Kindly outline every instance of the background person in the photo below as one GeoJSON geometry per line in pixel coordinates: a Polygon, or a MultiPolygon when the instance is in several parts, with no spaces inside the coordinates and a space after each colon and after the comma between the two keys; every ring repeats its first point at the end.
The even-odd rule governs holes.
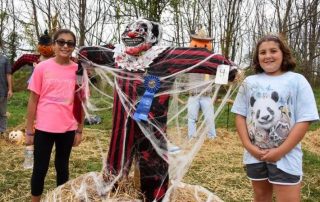
{"type": "MultiPolygon", "coordinates": [[[[216,137],[216,133],[214,119],[214,106],[211,98],[212,90],[212,86],[202,85],[191,89],[188,100],[188,135],[189,139],[194,138],[196,133],[199,112],[200,108],[204,116],[204,119],[208,128],[208,136],[211,140],[216,137]]],[[[196,34],[191,35],[190,47],[205,48],[212,52],[212,42],[213,38],[208,37],[204,27],[196,34]]],[[[191,86],[198,85],[199,82],[207,81],[213,77],[207,74],[189,73],[188,78],[191,86]]]]}
{"type": "Polygon", "coordinates": [[[7,102],[8,98],[11,98],[13,94],[12,87],[12,83],[11,66],[9,61],[7,57],[0,53],[0,132],[1,134],[5,132],[7,128],[7,114],[6,116],[7,110],[7,102]]]}

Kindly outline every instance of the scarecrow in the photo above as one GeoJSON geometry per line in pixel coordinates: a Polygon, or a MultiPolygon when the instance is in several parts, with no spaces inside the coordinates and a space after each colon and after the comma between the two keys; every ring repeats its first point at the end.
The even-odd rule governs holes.
{"type": "Polygon", "coordinates": [[[31,54],[24,54],[13,64],[12,73],[16,72],[18,70],[22,67],[26,65],[30,65],[34,67],[34,66],[40,62],[50,58],[54,56],[54,53],[52,45],[52,40],[50,36],[49,35],[47,30],[45,30],[44,34],[39,37],[37,48],[37,53],[31,54]]]}
{"type": "Polygon", "coordinates": [[[160,24],[144,19],[139,19],[127,25],[121,36],[122,44],[116,44],[114,50],[95,46],[83,47],[78,51],[79,66],[84,68],[95,67],[94,69],[103,69],[114,76],[113,123],[109,150],[104,169],[104,179],[109,183],[128,176],[132,162],[136,160],[139,166],[141,191],[148,201],[162,201],[168,187],[168,157],[166,131],[167,127],[167,116],[169,101],[171,96],[169,92],[177,75],[183,73],[198,73],[215,74],[219,65],[230,65],[229,80],[233,80],[237,72],[235,65],[222,55],[212,53],[205,48],[175,48],[157,45],[161,41],[162,31],[160,24]]]}
{"type": "MultiPolygon", "coordinates": [[[[204,81],[208,81],[212,79],[211,75],[207,74],[189,73],[188,75],[188,79],[190,83],[190,87],[188,101],[188,135],[189,139],[195,138],[197,134],[197,124],[199,119],[198,117],[200,109],[201,109],[208,131],[208,138],[212,139],[216,137],[216,132],[214,120],[214,106],[212,103],[212,98],[211,98],[213,87],[211,84],[197,86],[196,84],[204,81]]],[[[210,37],[209,38],[204,26],[198,30],[197,33],[192,32],[191,36],[190,47],[205,48],[212,52],[212,44],[213,38],[210,37]]],[[[218,90],[219,86],[218,85],[216,89],[218,90]]]]}

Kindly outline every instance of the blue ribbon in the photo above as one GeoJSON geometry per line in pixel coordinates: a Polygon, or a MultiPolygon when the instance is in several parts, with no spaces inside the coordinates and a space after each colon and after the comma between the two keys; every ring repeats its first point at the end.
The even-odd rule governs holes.
{"type": "Polygon", "coordinates": [[[157,76],[151,75],[147,75],[144,79],[144,86],[146,89],[137,107],[137,109],[134,114],[134,120],[139,121],[143,120],[146,121],[148,120],[148,114],[150,110],[152,102],[154,98],[155,93],[159,90],[160,86],[160,80],[157,76]]]}

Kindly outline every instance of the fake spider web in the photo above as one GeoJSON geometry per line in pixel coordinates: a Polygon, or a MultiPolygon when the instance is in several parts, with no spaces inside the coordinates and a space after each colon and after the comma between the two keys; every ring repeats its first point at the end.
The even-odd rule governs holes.
{"type": "MultiPolygon", "coordinates": [[[[189,185],[184,183],[183,179],[191,165],[193,160],[207,137],[209,129],[204,120],[202,112],[200,113],[198,126],[197,124],[196,138],[189,139],[187,128],[187,114],[188,104],[187,100],[190,92],[195,88],[203,87],[203,90],[196,96],[201,96],[206,92],[208,88],[212,87],[212,103],[215,103],[214,120],[218,118],[227,102],[235,91],[240,82],[235,81],[226,85],[215,84],[215,80],[213,76],[208,80],[197,82],[189,81],[186,73],[206,61],[200,61],[199,63],[183,70],[164,77],[159,77],[160,81],[165,81],[165,85],[170,86],[166,89],[155,93],[154,97],[165,95],[170,95],[170,99],[168,107],[166,126],[165,129],[153,119],[137,122],[144,136],[149,140],[156,151],[169,165],[169,185],[165,195],[162,201],[180,201],[172,199],[177,197],[177,193],[187,189],[191,190],[192,201],[221,201],[216,195],[200,185],[189,185]],[[162,141],[160,143],[153,130],[160,134],[168,145],[164,146],[162,141]],[[169,151],[173,148],[180,148],[174,152],[169,151]]],[[[123,178],[121,170],[119,175],[106,179],[102,178],[106,167],[104,159],[104,167],[100,173],[93,172],[85,174],[57,188],[46,195],[46,201],[58,201],[63,199],[66,195],[65,187],[69,187],[68,190],[69,199],[81,201],[96,201],[98,197],[103,201],[137,201],[142,200],[143,196],[139,191],[139,184],[136,179],[139,174],[137,167],[136,157],[132,164],[129,176],[123,178]],[[118,186],[117,190],[114,189],[114,185],[118,186]],[[127,183],[130,179],[133,183],[127,183]]],[[[87,97],[85,111],[87,118],[93,111],[105,109],[111,111],[113,106],[114,90],[116,90],[122,105],[125,109],[128,116],[125,123],[129,117],[133,118],[135,112],[140,99],[133,99],[121,90],[117,79],[130,80],[143,82],[146,74],[142,74],[113,67],[114,64],[97,64],[83,57],[81,60],[84,68],[84,74],[82,80],[82,89],[86,89],[91,85],[91,94],[99,95],[99,100],[103,101],[103,106],[95,106],[93,98],[87,97]],[[107,87],[97,86],[91,82],[87,75],[87,71],[99,78],[107,87]]],[[[106,50],[112,52],[110,49],[99,47],[100,50],[106,50]]],[[[85,95],[89,95],[88,90],[85,95]]],[[[122,166],[126,163],[122,161],[122,166]]]]}

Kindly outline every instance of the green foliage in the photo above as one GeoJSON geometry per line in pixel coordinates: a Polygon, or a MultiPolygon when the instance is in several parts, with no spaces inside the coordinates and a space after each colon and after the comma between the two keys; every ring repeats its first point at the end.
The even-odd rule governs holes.
{"type": "Polygon", "coordinates": [[[25,23],[21,24],[23,25],[24,32],[23,30],[24,36],[24,41],[26,41],[28,45],[32,47],[36,47],[38,39],[37,38],[37,34],[36,36],[34,28],[33,23],[34,25],[33,21],[32,23],[33,19],[30,19],[30,23],[25,23]]]}
{"type": "MultiPolygon", "coordinates": [[[[230,112],[232,105],[227,103],[226,105],[219,115],[215,120],[216,128],[225,128],[229,130],[235,130],[235,117],[234,113],[230,112]]],[[[215,109],[217,108],[216,106],[215,109]]]]}
{"type": "Polygon", "coordinates": [[[167,2],[166,1],[152,0],[147,0],[149,1],[143,0],[125,0],[124,3],[132,7],[135,12],[136,17],[144,17],[150,19],[148,20],[159,22],[161,17],[162,12],[165,7],[167,2]]]}
{"type": "Polygon", "coordinates": [[[168,2],[170,3],[169,4],[176,10],[177,10],[181,2],[181,0],[172,0],[168,2]]]}
{"type": "MultiPolygon", "coordinates": [[[[12,98],[8,100],[8,108],[7,110],[10,114],[8,118],[8,127],[11,128],[15,127],[23,123],[25,123],[26,117],[26,111],[28,102],[28,98],[29,94],[27,91],[22,91],[18,92],[14,92],[13,96],[12,98]]],[[[18,128],[21,129],[25,129],[23,128],[18,128]]]]}
{"type": "MultiPolygon", "coordinates": [[[[112,100],[108,98],[101,96],[101,94],[95,90],[96,89],[91,88],[90,93],[90,99],[92,103],[99,110],[90,112],[89,111],[90,115],[97,115],[101,117],[102,122],[101,124],[93,125],[86,125],[86,127],[91,128],[100,129],[102,130],[107,129],[107,130],[112,128],[112,100]]],[[[97,88],[102,91],[108,95],[112,95],[113,90],[111,86],[104,84],[100,79],[98,77],[95,85],[96,87],[97,88]]]]}
{"type": "Polygon", "coordinates": [[[18,33],[17,33],[14,31],[9,34],[9,45],[8,50],[9,48],[9,55],[10,61],[13,65],[14,59],[15,57],[16,59],[17,54],[16,56],[17,47],[19,46],[18,33]]]}
{"type": "Polygon", "coordinates": [[[7,12],[5,11],[0,11],[0,21],[2,22],[8,19],[9,16],[7,12]]]}
{"type": "Polygon", "coordinates": [[[306,181],[311,182],[303,185],[303,190],[302,188],[303,195],[308,196],[303,198],[303,201],[319,201],[320,197],[320,166],[319,168],[320,162],[320,158],[319,154],[315,154],[310,152],[306,150],[304,150],[303,166],[304,170],[304,181],[306,181]]]}
{"type": "MultiPolygon", "coordinates": [[[[313,88],[313,91],[315,96],[318,112],[320,115],[320,89],[319,87],[317,88],[313,88]]],[[[314,130],[318,128],[320,128],[320,121],[319,121],[312,123],[310,127],[310,130],[314,130]]]]}
{"type": "MultiPolygon", "coordinates": [[[[10,114],[8,118],[8,126],[9,128],[13,128],[21,124],[25,123],[26,117],[26,113],[28,101],[29,93],[26,89],[27,89],[27,82],[31,74],[31,69],[26,68],[22,68],[24,69],[19,70],[13,74],[13,97],[11,97],[8,101],[8,106],[7,110],[10,114]]],[[[24,128],[20,128],[18,129],[22,129],[24,128]]]]}
{"type": "Polygon", "coordinates": [[[25,91],[27,88],[27,82],[31,75],[32,71],[32,67],[25,66],[27,67],[22,67],[20,70],[16,71],[13,75],[13,90],[14,92],[18,92],[25,91]]]}
{"type": "Polygon", "coordinates": [[[107,130],[111,129],[112,127],[112,109],[107,109],[105,110],[99,111],[91,113],[92,115],[96,115],[100,117],[102,121],[102,123],[101,124],[91,125],[86,125],[85,127],[94,129],[107,130]]]}

